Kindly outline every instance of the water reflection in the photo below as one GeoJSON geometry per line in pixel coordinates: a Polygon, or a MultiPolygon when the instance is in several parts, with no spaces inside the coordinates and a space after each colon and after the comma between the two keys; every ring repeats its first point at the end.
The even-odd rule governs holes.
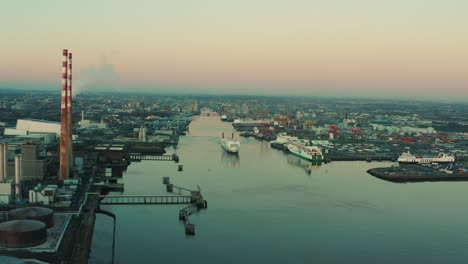
{"type": "Polygon", "coordinates": [[[222,149],[222,154],[221,158],[224,163],[231,167],[236,167],[240,166],[240,158],[239,153],[228,153],[227,151],[223,150],[222,149]]]}
{"type": "Polygon", "coordinates": [[[293,155],[289,154],[288,156],[287,154],[287,160],[288,164],[298,167],[304,168],[307,174],[311,175],[312,170],[320,168],[320,167],[322,163],[320,162],[314,162],[308,161],[293,155]]]}

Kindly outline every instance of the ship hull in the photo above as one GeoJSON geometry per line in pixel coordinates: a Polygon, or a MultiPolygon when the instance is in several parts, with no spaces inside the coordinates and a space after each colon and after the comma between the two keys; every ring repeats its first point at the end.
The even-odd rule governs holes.
{"type": "Polygon", "coordinates": [[[310,156],[312,157],[305,156],[295,152],[290,151],[290,153],[296,156],[306,160],[308,161],[317,162],[322,162],[324,160],[323,157],[324,156],[310,156]]]}
{"type": "Polygon", "coordinates": [[[238,141],[231,141],[224,139],[221,140],[221,145],[224,150],[230,153],[231,153],[235,154],[239,152],[240,146],[240,142],[238,141]]]}
{"type": "Polygon", "coordinates": [[[222,145],[222,148],[229,153],[237,154],[239,151],[239,149],[237,148],[230,148],[224,145],[222,145]]]}
{"type": "Polygon", "coordinates": [[[410,161],[398,161],[399,164],[428,164],[432,163],[445,164],[453,163],[453,161],[434,161],[426,162],[410,161]]]}

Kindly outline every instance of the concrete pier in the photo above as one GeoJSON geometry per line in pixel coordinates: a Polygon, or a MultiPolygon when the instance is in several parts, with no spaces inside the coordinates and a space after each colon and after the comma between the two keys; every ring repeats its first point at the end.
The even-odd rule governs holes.
{"type": "Polygon", "coordinates": [[[398,183],[413,182],[443,181],[468,181],[468,173],[455,173],[451,174],[443,172],[429,168],[424,167],[415,165],[401,165],[403,166],[384,168],[376,168],[368,170],[367,172],[372,175],[378,178],[389,181],[398,183]]]}

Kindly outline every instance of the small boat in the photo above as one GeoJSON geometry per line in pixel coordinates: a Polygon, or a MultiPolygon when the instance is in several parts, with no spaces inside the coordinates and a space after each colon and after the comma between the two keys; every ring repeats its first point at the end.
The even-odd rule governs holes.
{"type": "Polygon", "coordinates": [[[249,137],[253,136],[253,133],[251,132],[245,131],[247,132],[240,133],[239,135],[243,137],[249,137]]]}
{"type": "Polygon", "coordinates": [[[258,140],[262,140],[263,138],[263,133],[257,133],[259,134],[255,134],[254,137],[254,138],[258,140]]]}

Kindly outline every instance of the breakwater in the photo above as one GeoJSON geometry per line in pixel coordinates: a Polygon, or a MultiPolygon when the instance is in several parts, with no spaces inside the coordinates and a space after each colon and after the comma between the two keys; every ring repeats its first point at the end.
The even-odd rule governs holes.
{"type": "Polygon", "coordinates": [[[417,182],[440,181],[468,181],[468,173],[453,173],[451,174],[428,168],[415,165],[402,165],[404,166],[399,166],[384,168],[376,168],[370,169],[366,172],[376,177],[387,181],[404,183],[405,182],[417,182]]]}

